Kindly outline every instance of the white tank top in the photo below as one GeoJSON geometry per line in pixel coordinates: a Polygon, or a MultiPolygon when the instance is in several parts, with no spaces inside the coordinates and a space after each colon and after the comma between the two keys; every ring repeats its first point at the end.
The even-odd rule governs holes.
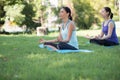
{"type": "MultiPolygon", "coordinates": [[[[69,20],[68,21],[66,24],[65,29],[62,23],[62,26],[61,31],[62,39],[65,40],[66,40],[66,39],[68,35],[68,27],[70,27],[70,23],[71,23],[75,26],[73,21],[69,20]],[[64,28],[64,29],[63,30],[63,28],[64,28]]],[[[72,33],[70,40],[68,43],[70,45],[78,49],[79,49],[78,44],[77,35],[76,34],[76,30],[73,30],[72,33]]]]}

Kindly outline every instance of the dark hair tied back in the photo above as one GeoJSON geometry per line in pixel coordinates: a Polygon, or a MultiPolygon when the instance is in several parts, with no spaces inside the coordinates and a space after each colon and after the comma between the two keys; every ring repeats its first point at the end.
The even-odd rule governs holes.
{"type": "Polygon", "coordinates": [[[109,12],[108,17],[109,15],[112,20],[113,16],[113,13],[112,13],[110,8],[109,7],[105,7],[103,8],[107,11],[105,12],[109,12]]]}
{"type": "Polygon", "coordinates": [[[112,20],[113,16],[113,13],[111,12],[110,17],[112,20]]]}
{"type": "Polygon", "coordinates": [[[71,20],[72,20],[71,11],[69,7],[61,7],[68,13],[69,13],[68,19],[69,18],[71,20]]]}

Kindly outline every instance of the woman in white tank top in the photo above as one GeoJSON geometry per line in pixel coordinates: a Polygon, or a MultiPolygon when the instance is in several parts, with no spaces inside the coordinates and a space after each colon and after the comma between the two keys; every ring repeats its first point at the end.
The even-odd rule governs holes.
{"type": "Polygon", "coordinates": [[[76,25],[75,27],[73,20],[72,22],[71,11],[68,7],[62,7],[59,14],[60,19],[62,19],[62,26],[61,26],[59,35],[56,39],[52,40],[48,40],[40,39],[40,43],[43,43],[44,45],[49,47],[53,49],[54,50],[59,50],[57,49],[62,50],[66,50],[64,49],[71,50],[75,50],[79,49],[78,44],[78,42],[76,34],[76,25]]]}

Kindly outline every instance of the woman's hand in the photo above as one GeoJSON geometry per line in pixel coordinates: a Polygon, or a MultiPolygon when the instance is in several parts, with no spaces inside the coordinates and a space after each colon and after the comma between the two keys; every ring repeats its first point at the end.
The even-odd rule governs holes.
{"type": "Polygon", "coordinates": [[[61,42],[62,40],[59,36],[57,39],[57,42],[61,42]]]}
{"type": "Polygon", "coordinates": [[[100,35],[96,36],[95,35],[95,39],[102,40],[102,39],[100,35]]]}
{"type": "Polygon", "coordinates": [[[92,36],[89,36],[88,33],[85,37],[84,35],[85,38],[90,39],[94,39],[96,37],[92,36]]]}

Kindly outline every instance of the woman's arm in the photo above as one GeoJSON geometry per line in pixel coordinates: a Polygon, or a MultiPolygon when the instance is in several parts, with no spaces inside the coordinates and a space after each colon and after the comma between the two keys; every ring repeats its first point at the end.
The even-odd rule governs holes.
{"type": "Polygon", "coordinates": [[[49,42],[53,42],[53,43],[57,42],[57,39],[51,40],[40,39],[39,42],[42,43],[49,42]]]}
{"type": "Polygon", "coordinates": [[[61,41],[62,39],[61,33],[59,33],[59,35],[56,39],[50,40],[48,40],[40,39],[40,43],[50,42],[55,43],[61,41]]]}
{"type": "Polygon", "coordinates": [[[51,40],[40,39],[40,43],[50,42],[55,43],[60,41],[60,37],[59,36],[55,39],[51,40]]]}
{"type": "Polygon", "coordinates": [[[82,36],[88,39],[99,39],[103,37],[104,35],[105,34],[101,31],[103,30],[101,30],[100,34],[99,34],[95,36],[91,36],[87,34],[86,36],[82,36]]]}
{"type": "Polygon", "coordinates": [[[82,36],[88,39],[98,39],[104,36],[104,34],[101,30],[101,33],[99,35],[95,36],[91,36],[87,34],[86,36],[82,36]]]}
{"type": "Polygon", "coordinates": [[[68,34],[65,40],[61,40],[60,42],[69,42],[72,34],[72,32],[75,28],[76,27],[72,24],[74,23],[70,23],[70,25],[68,29],[68,34]]]}
{"type": "Polygon", "coordinates": [[[103,39],[107,39],[111,37],[113,30],[114,26],[113,22],[110,22],[108,25],[108,34],[107,35],[100,38],[102,40],[103,39]]]}
{"type": "Polygon", "coordinates": [[[101,29],[101,33],[97,36],[95,36],[95,39],[99,39],[103,37],[104,35],[104,34],[101,29]]]}

